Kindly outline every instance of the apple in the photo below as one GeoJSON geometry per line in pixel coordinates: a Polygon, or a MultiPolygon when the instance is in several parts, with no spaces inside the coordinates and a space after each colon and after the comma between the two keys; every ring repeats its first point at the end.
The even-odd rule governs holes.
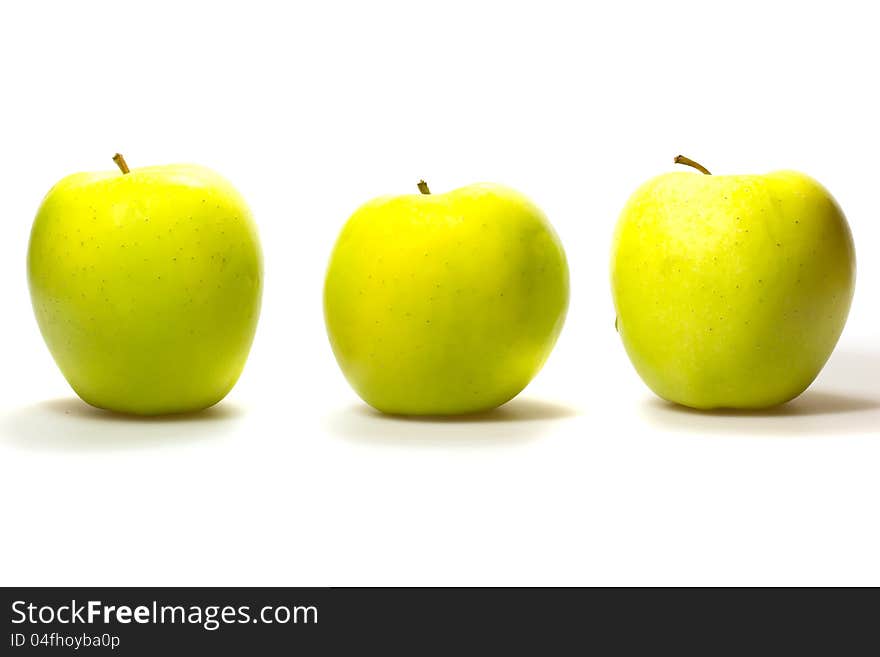
{"type": "Polygon", "coordinates": [[[691,165],[700,172],[673,172],[649,180],[631,196],[620,216],[613,241],[611,283],[619,333],[631,361],[646,384],[663,399],[698,409],[759,409],[783,403],[797,397],[810,385],[829,357],[843,329],[854,293],[855,255],[852,237],[844,214],[827,190],[809,176],[789,170],[760,175],[712,175],[699,164],[679,155],[675,162],[691,165]]]}
{"type": "Polygon", "coordinates": [[[90,405],[114,411],[143,415],[180,413],[206,408],[221,400],[234,385],[244,366],[258,322],[262,287],[262,258],[256,227],[246,203],[230,183],[208,168],[188,164],[129,169],[120,155],[115,156],[120,171],[73,174],[60,181],[46,195],[33,223],[27,259],[28,279],[35,316],[46,343],[59,368],[76,393],[90,405]]]}
{"type": "Polygon", "coordinates": [[[569,297],[568,267],[561,242],[540,209],[517,191],[495,184],[476,184],[435,196],[422,181],[419,194],[380,197],[365,204],[350,217],[337,240],[326,274],[324,304],[327,333],[336,358],[351,386],[368,404],[385,413],[408,415],[454,415],[490,410],[515,397],[538,372],[549,355],[564,323],[569,297]]]}

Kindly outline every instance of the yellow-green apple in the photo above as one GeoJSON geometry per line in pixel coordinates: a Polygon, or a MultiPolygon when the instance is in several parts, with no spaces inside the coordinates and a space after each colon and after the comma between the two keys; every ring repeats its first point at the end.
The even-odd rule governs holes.
{"type": "Polygon", "coordinates": [[[331,255],[324,288],[324,311],[329,338],[340,367],[355,391],[370,405],[386,413],[414,415],[448,415],[484,411],[503,404],[518,394],[542,367],[561,331],[568,305],[569,283],[567,263],[561,242],[541,210],[517,191],[495,184],[477,184],[434,196],[422,181],[419,194],[379,197],[360,207],[346,223],[331,255]]]}
{"type": "Polygon", "coordinates": [[[640,376],[656,394],[667,400],[698,409],[755,409],[769,407],[795,398],[810,385],[829,357],[843,329],[851,303],[855,280],[855,252],[849,226],[838,204],[820,184],[800,172],[782,171],[761,175],[712,175],[692,160],[679,156],[675,162],[689,164],[701,172],[671,172],[648,181],[631,196],[620,216],[613,242],[611,278],[618,330],[626,350],[640,376]]]}
{"type": "Polygon", "coordinates": [[[65,177],[49,191],[38,210],[31,233],[27,264],[32,303],[41,332],[59,368],[77,394],[89,404],[114,411],[146,415],[177,413],[207,408],[222,399],[234,385],[244,366],[258,322],[262,287],[262,258],[256,227],[246,203],[230,183],[211,170],[190,164],[129,169],[118,154],[115,159],[121,171],[81,173],[65,177]]]}

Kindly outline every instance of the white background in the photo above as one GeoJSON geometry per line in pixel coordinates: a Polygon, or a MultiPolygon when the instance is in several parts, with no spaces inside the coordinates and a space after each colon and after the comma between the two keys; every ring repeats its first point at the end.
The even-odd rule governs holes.
{"type": "Polygon", "coordinates": [[[6,585],[720,584],[880,584],[880,310],[880,252],[878,39],[869,3],[697,2],[518,3],[464,2],[182,3],[15,2],[0,9],[0,269],[3,333],[0,342],[0,581],[6,585]],[[855,304],[837,352],[811,390],[793,404],[759,415],[699,414],[661,404],[632,370],[614,330],[607,271],[612,228],[626,197],[646,178],[667,171],[680,151],[720,173],[755,173],[790,167],[814,175],[834,193],[850,219],[860,260],[855,304]],[[118,149],[133,166],[191,161],[213,167],[231,179],[250,202],[261,231],[267,267],[263,314],[251,357],[239,384],[220,406],[195,418],[137,421],[93,411],[74,398],[42,342],[27,297],[25,254],[31,221],[42,196],[57,179],[76,171],[109,168],[118,149]],[[325,338],[321,306],[323,271],[336,234],[355,207],[377,194],[412,192],[423,175],[436,193],[483,179],[505,183],[529,195],[546,211],[566,246],[572,274],[572,304],[566,327],[547,366],[518,400],[480,420],[428,422],[382,418],[368,411],[344,382],[325,338]]]}

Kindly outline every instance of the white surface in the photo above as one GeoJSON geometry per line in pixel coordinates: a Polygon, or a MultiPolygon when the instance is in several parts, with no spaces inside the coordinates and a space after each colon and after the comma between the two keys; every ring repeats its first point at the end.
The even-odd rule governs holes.
{"type": "Polygon", "coordinates": [[[271,585],[382,584],[880,584],[878,507],[880,447],[880,204],[876,18],[866,3],[699,2],[527,3],[471,2],[431,3],[274,3],[6,3],[0,11],[0,176],[4,202],[0,234],[3,322],[0,391],[0,581],[4,584],[238,584],[271,585]],[[607,274],[611,229],[626,198],[644,179],[669,169],[680,151],[720,173],[799,168],[828,185],[850,218],[859,256],[859,281],[849,324],[831,362],[809,392],[790,406],[759,416],[700,415],[660,404],[635,376],[614,331],[607,274]],[[74,398],[43,345],[30,309],[24,263],[30,223],[42,196],[57,179],[74,171],[107,168],[116,149],[134,166],[190,160],[213,167],[236,183],[255,211],[267,260],[262,324],[240,384],[216,410],[185,420],[126,421],[92,411],[74,398]],[[566,244],[572,275],[572,309],[558,346],[542,373],[516,402],[482,421],[421,422],[386,419],[368,413],[341,377],[324,334],[320,299],[324,268],[337,231],[358,204],[378,194],[413,191],[423,175],[435,192],[484,179],[519,187],[545,209],[566,244]]]}

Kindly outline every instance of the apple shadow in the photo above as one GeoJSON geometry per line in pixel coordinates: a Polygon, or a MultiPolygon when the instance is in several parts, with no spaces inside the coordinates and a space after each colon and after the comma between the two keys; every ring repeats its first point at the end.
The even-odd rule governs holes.
{"type": "Polygon", "coordinates": [[[845,348],[834,352],[823,370],[818,377],[814,385],[844,390],[855,393],[860,392],[880,395],[880,351],[868,349],[845,348]]]}
{"type": "Polygon", "coordinates": [[[46,451],[109,451],[154,448],[211,439],[227,431],[244,412],[239,406],[224,402],[203,411],[173,415],[149,417],[131,416],[98,409],[88,405],[77,398],[64,398],[46,401],[16,410],[0,418],[0,444],[19,449],[46,451]]]}
{"type": "Polygon", "coordinates": [[[517,399],[490,411],[459,416],[406,416],[386,415],[364,404],[357,404],[336,412],[325,419],[325,425],[332,434],[353,442],[396,446],[447,447],[507,446],[530,441],[545,433],[554,422],[580,415],[577,410],[564,405],[532,399],[517,399]]]}
{"type": "Polygon", "coordinates": [[[773,408],[751,411],[723,410],[703,411],[680,406],[654,397],[646,401],[641,409],[644,417],[656,427],[707,434],[719,433],[748,435],[813,436],[849,434],[871,434],[880,436],[880,352],[847,350],[833,355],[823,371],[811,387],[795,400],[773,408]]]}

